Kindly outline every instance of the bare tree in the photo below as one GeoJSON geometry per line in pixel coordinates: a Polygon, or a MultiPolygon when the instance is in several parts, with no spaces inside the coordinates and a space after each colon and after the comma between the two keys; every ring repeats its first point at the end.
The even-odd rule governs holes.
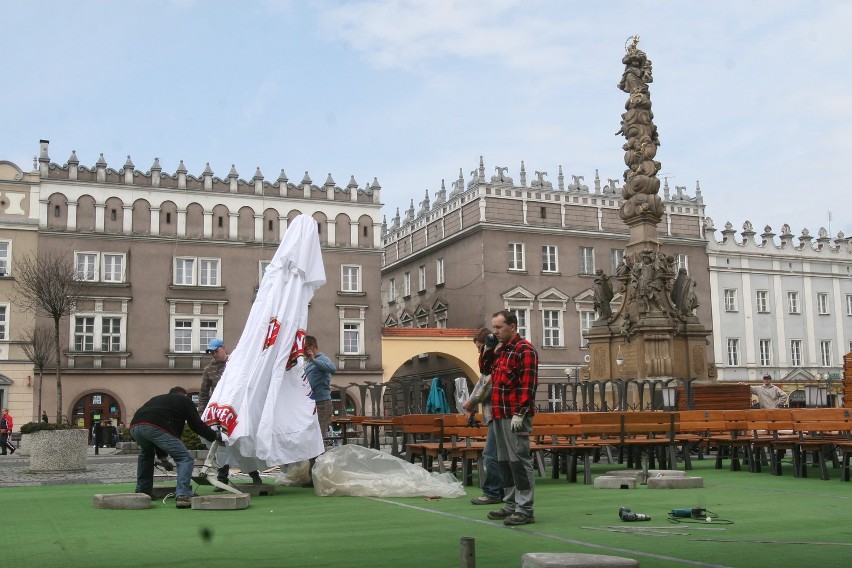
{"type": "Polygon", "coordinates": [[[60,335],[60,321],[74,311],[78,300],[85,292],[85,284],[78,280],[73,260],[67,256],[53,251],[42,251],[36,256],[26,256],[16,261],[14,290],[21,305],[32,310],[37,314],[44,315],[52,319],[54,324],[53,335],[56,369],[56,424],[62,424],[62,400],[60,335]]]}
{"type": "Polygon", "coordinates": [[[35,369],[38,373],[39,384],[38,389],[38,409],[36,415],[36,420],[39,420],[42,412],[42,390],[44,369],[53,361],[55,355],[54,338],[53,331],[43,326],[38,326],[23,335],[25,343],[21,346],[26,356],[33,364],[35,369]]]}

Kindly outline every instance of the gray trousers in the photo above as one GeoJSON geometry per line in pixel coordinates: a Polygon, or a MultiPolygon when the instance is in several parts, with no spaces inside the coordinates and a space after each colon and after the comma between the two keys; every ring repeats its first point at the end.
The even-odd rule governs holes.
{"type": "Polygon", "coordinates": [[[493,423],[500,472],[505,494],[503,509],[512,512],[516,511],[529,515],[533,515],[535,483],[533,466],[530,449],[530,433],[532,429],[532,417],[526,416],[520,432],[511,432],[511,418],[495,419],[493,423]]]}

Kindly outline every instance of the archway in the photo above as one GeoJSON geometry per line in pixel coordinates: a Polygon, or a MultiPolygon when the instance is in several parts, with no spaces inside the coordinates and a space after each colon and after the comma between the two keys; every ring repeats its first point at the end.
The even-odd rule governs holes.
{"type": "MultiPolygon", "coordinates": [[[[121,405],[113,395],[102,392],[90,392],[80,397],[74,404],[70,422],[77,427],[85,428],[89,433],[90,442],[92,441],[93,429],[94,425],[109,423],[111,428],[118,428],[123,422],[126,427],[130,417],[123,417],[121,411],[121,405]]],[[[110,431],[105,440],[105,445],[113,445],[112,431],[110,431]]]]}

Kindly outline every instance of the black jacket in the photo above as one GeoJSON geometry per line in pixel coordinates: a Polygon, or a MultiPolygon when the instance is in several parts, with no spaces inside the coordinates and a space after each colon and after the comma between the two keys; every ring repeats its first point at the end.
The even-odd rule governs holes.
{"type": "Polygon", "coordinates": [[[131,422],[131,427],[140,424],[148,424],[162,429],[179,438],[183,435],[184,424],[188,424],[191,429],[201,437],[211,442],[216,439],[216,433],[201,421],[197,410],[190,398],[179,394],[164,394],[153,397],[137,410],[131,422]]]}

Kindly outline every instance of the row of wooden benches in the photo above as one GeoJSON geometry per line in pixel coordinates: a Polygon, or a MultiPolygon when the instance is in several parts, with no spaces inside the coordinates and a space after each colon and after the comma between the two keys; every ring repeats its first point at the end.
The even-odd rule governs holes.
{"type": "MultiPolygon", "coordinates": [[[[696,451],[700,459],[711,448],[716,449],[716,468],[723,468],[723,459],[730,459],[731,470],[741,470],[740,460],[744,459],[750,471],[759,473],[762,465],[770,465],[771,474],[781,475],[781,456],[791,451],[796,477],[807,477],[807,456],[812,455],[812,464],[819,467],[821,479],[829,479],[828,464],[841,469],[841,479],[849,482],[852,457],[852,413],[849,408],[831,409],[725,410],[537,413],[534,418],[531,445],[540,474],[545,475],[545,455],[550,455],[553,478],[563,473],[569,481],[576,481],[581,464],[585,483],[591,483],[591,462],[604,452],[612,464],[616,451],[620,462],[626,461],[628,467],[654,468],[656,462],[660,468],[677,468],[679,455],[685,469],[691,469],[691,453],[696,451]]],[[[410,461],[420,460],[426,468],[437,462],[439,471],[444,471],[444,460],[450,460],[454,469],[460,463],[464,482],[472,482],[472,463],[480,458],[487,430],[484,426],[470,427],[465,416],[455,414],[437,415],[412,414],[393,418],[391,427],[403,436],[403,451],[410,461]]]]}

